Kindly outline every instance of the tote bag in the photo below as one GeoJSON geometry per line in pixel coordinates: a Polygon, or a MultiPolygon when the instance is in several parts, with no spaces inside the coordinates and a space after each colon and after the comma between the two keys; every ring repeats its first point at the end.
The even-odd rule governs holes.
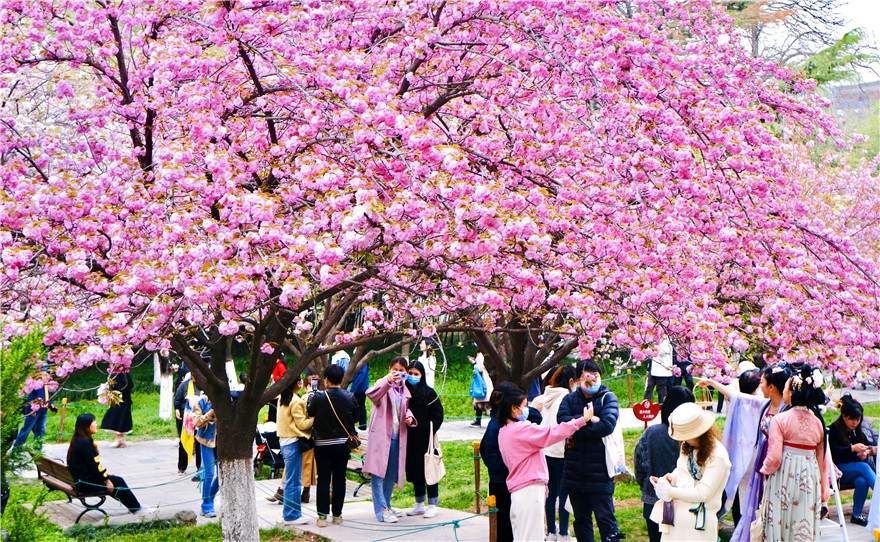
{"type": "Polygon", "coordinates": [[[443,462],[439,439],[433,431],[433,423],[431,422],[430,427],[429,444],[427,452],[424,457],[425,480],[427,485],[433,485],[439,483],[445,474],[446,470],[443,462]]]}
{"type": "Polygon", "coordinates": [[[474,370],[471,387],[470,386],[469,395],[473,398],[479,400],[485,399],[488,391],[487,387],[484,381],[480,370],[475,365],[474,370]]]}
{"type": "MultiPolygon", "coordinates": [[[[625,454],[623,434],[618,420],[611,434],[602,438],[605,449],[605,453],[606,465],[608,476],[616,482],[624,482],[633,478],[632,474],[627,467],[625,463],[625,454]]],[[[602,403],[604,407],[605,398],[608,394],[604,394],[602,403]]]]}

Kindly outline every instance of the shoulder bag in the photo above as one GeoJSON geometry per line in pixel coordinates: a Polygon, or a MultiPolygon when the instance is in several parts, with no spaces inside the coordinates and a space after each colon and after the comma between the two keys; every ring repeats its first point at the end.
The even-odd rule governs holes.
{"type": "MultiPolygon", "coordinates": [[[[622,482],[629,481],[633,477],[625,462],[625,453],[622,429],[618,420],[611,434],[602,438],[605,451],[606,466],[608,476],[616,482],[622,482]]],[[[609,394],[607,392],[602,399],[602,404],[604,408],[605,397],[609,394]]]]}
{"type": "Polygon", "coordinates": [[[442,457],[442,453],[438,436],[433,432],[433,422],[430,422],[430,429],[428,449],[424,457],[424,462],[425,480],[427,485],[435,485],[442,479],[446,472],[442,457]]]}
{"type": "Polygon", "coordinates": [[[337,414],[327,391],[325,391],[325,394],[333,412],[343,429],[346,433],[348,438],[347,439],[346,444],[349,450],[354,450],[360,447],[361,443],[360,439],[357,435],[353,435],[349,433],[346,427],[337,414]]]}

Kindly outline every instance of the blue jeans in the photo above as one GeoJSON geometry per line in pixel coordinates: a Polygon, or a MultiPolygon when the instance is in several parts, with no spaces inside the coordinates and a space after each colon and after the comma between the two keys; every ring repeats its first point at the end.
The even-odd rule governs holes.
{"type": "Polygon", "coordinates": [[[203,478],[202,483],[202,502],[201,509],[203,514],[214,512],[214,499],[219,489],[219,483],[215,458],[215,449],[198,443],[201,449],[203,478]]]}
{"type": "Polygon", "coordinates": [[[570,514],[565,508],[568,495],[566,491],[561,488],[564,459],[546,456],[546,460],[548,467],[549,474],[548,489],[548,496],[545,501],[545,512],[547,529],[549,534],[556,534],[556,502],[558,497],[559,521],[559,535],[568,535],[569,531],[569,520],[570,514]]]}
{"type": "Polygon", "coordinates": [[[371,486],[374,510],[378,521],[382,521],[383,508],[387,509],[391,508],[390,502],[392,495],[394,486],[398,477],[399,451],[399,437],[393,437],[390,443],[388,461],[384,479],[375,475],[371,475],[371,486]]]}
{"type": "Polygon", "coordinates": [[[47,419],[47,414],[48,410],[45,408],[40,408],[37,412],[32,415],[26,415],[24,418],[24,423],[14,443],[13,448],[17,448],[23,445],[32,431],[34,433],[36,449],[41,451],[42,447],[42,440],[45,434],[47,419]]]}
{"type": "Polygon", "coordinates": [[[298,440],[292,443],[281,447],[281,452],[283,457],[285,469],[284,478],[283,513],[283,521],[292,521],[301,518],[302,468],[302,455],[299,448],[298,440]]]}
{"type": "MultiPolygon", "coordinates": [[[[855,487],[853,502],[853,516],[861,516],[863,512],[865,502],[869,488],[874,488],[876,480],[876,474],[866,462],[859,461],[850,463],[842,463],[837,465],[838,469],[843,473],[838,483],[843,484],[853,483],[855,487]]],[[[875,494],[874,498],[878,498],[875,494]]]]}

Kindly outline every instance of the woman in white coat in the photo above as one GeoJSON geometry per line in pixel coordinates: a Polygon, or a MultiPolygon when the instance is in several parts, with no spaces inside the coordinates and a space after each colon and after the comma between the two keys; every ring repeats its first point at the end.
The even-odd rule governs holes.
{"type": "Polygon", "coordinates": [[[720,442],[721,435],[715,424],[715,415],[692,403],[685,403],[676,408],[669,417],[669,433],[672,438],[681,442],[681,452],[674,471],[660,478],[652,477],[651,481],[660,500],[656,503],[650,519],[660,525],[661,540],[681,542],[696,541],[716,542],[718,535],[718,524],[716,515],[722,504],[722,494],[729,475],[731,464],[726,450],[720,442]]]}

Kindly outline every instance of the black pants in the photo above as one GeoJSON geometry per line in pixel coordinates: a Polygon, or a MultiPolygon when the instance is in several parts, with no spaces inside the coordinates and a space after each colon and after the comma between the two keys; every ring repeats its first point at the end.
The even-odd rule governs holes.
{"type": "Polygon", "coordinates": [[[649,537],[649,542],[661,542],[661,535],[659,531],[659,525],[650,519],[650,515],[655,505],[651,504],[643,503],[643,516],[646,521],[647,529],[649,537]]]}
{"type": "Polygon", "coordinates": [[[360,431],[361,430],[367,430],[367,413],[365,401],[366,400],[366,396],[365,392],[354,392],[355,402],[355,411],[357,418],[360,431]]]}
{"type": "MultiPolygon", "coordinates": [[[[178,471],[181,472],[185,471],[189,463],[189,457],[182,443],[178,443],[178,471]]],[[[196,442],[193,447],[194,448],[193,453],[195,461],[195,465],[197,469],[201,467],[201,459],[200,446],[196,442]]],[[[183,420],[176,420],[177,432],[178,437],[181,433],[183,420]]]]}
{"type": "Polygon", "coordinates": [[[317,470],[317,489],[316,506],[318,514],[325,516],[329,514],[331,506],[330,497],[330,489],[332,481],[332,516],[337,517],[341,516],[346,492],[346,469],[349,456],[348,446],[344,443],[326,446],[316,446],[314,450],[317,470]]]}
{"type": "Polygon", "coordinates": [[[619,531],[613,504],[613,495],[609,493],[590,493],[579,491],[569,491],[569,497],[575,517],[574,524],[574,531],[578,542],[593,542],[594,538],[592,517],[595,513],[596,520],[602,540],[606,540],[611,535],[619,531]]]}
{"type": "Polygon", "coordinates": [[[693,391],[694,387],[693,376],[689,371],[689,364],[682,366],[677,364],[681,372],[681,376],[673,376],[673,386],[681,386],[684,380],[685,385],[689,390],[693,391]]]}
{"type": "Polygon", "coordinates": [[[112,497],[120,502],[124,506],[133,512],[141,509],[141,505],[127,485],[123,478],[115,475],[107,476],[114,486],[114,490],[111,494],[112,497]]]}
{"type": "MultiPolygon", "coordinates": [[[[497,535],[496,542],[513,542],[512,526],[510,522],[510,514],[511,498],[506,483],[499,483],[489,482],[489,494],[495,496],[496,500],[497,535]]],[[[538,502],[535,506],[539,506],[538,502]]]]}
{"type": "Polygon", "coordinates": [[[644,399],[652,400],[654,387],[656,386],[657,390],[658,402],[662,404],[665,400],[668,388],[672,381],[672,377],[656,377],[649,374],[647,378],[646,389],[644,399]]]}

